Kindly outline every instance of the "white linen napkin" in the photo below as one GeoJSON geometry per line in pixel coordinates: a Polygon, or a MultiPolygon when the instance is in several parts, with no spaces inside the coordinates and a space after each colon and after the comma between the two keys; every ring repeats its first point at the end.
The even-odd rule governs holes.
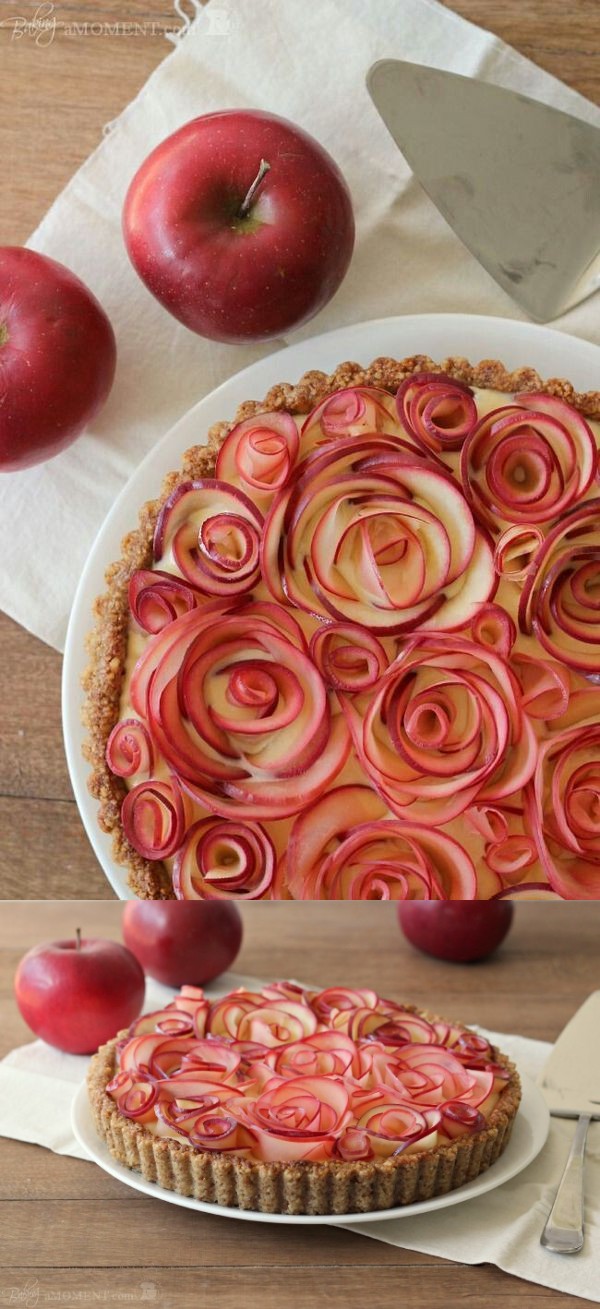
{"type": "MultiPolygon", "coordinates": [[[[539,1241],[566,1160],[574,1129],[573,1122],[552,1118],[548,1141],[536,1159],[520,1175],[478,1198],[430,1214],[366,1224],[347,1224],[347,1229],[397,1246],[468,1264],[493,1263],[506,1272],[547,1287],[600,1303],[600,1123],[593,1123],[589,1131],[586,1168],[586,1239],[583,1251],[573,1259],[555,1255],[541,1248],[539,1241]]],[[[64,1054],[39,1041],[12,1051],[0,1064],[0,1135],[43,1145],[57,1153],[86,1158],[71,1129],[70,1117],[73,1095],[86,1074],[88,1059],[64,1054]]],[[[479,1029],[511,1057],[520,1070],[536,1080],[552,1047],[547,1043],[504,1033],[494,1033],[479,1029]]],[[[257,978],[224,973],[207,991],[217,996],[237,986],[261,987],[257,978]]],[[[172,999],[173,991],[148,979],[144,1009],[146,1013],[172,999]]]]}
{"type": "MultiPolygon", "coordinates": [[[[283,345],[341,325],[399,313],[450,311],[524,318],[449,229],[412,176],[370,101],[363,79],[371,62],[383,56],[405,58],[488,80],[522,92],[600,125],[600,110],[487,33],[431,0],[323,0],[308,6],[300,0],[211,0],[123,114],[107,128],[106,138],[65,189],[29,241],[34,248],[66,263],[88,283],[107,309],[118,336],[119,364],[113,393],[103,413],[73,447],[45,465],[0,478],[0,607],[41,638],[61,650],[76,584],[98,528],[124,482],[154,443],[198,400],[239,369],[283,345]],[[120,230],[120,212],[128,182],[148,152],[162,139],[192,117],[217,108],[258,107],[290,118],[318,138],[339,163],[351,188],[357,223],[357,244],[350,270],[336,298],[309,324],[285,340],[238,348],[205,341],[180,326],[146,291],[127,261],[120,230]]],[[[600,343],[598,296],[558,319],[553,326],[600,343]]]]}

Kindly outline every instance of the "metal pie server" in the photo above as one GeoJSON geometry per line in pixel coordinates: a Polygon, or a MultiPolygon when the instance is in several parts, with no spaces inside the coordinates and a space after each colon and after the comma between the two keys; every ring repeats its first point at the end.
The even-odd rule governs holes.
{"type": "Polygon", "coordinates": [[[532,318],[545,323],[600,289],[600,128],[522,95],[487,83],[441,70],[397,60],[375,62],[367,74],[367,86],[375,106],[416,177],[456,234],[497,282],[532,318]]]}
{"type": "Polygon", "coordinates": [[[567,1162],[550,1215],[541,1237],[541,1244],[554,1252],[566,1254],[577,1253],[583,1247],[583,1181],[584,1153],[588,1128],[592,1118],[600,1119],[600,990],[590,995],[561,1033],[539,1078],[539,1084],[552,1115],[579,1119],[567,1162]]]}

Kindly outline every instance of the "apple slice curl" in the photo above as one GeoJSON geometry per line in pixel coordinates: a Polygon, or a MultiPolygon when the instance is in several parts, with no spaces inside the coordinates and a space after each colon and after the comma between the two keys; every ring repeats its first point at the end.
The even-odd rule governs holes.
{"type": "Polygon", "coordinates": [[[478,420],[477,409],[471,388],[443,373],[423,373],[410,374],[401,385],[396,394],[396,403],[399,419],[404,429],[427,453],[436,455],[442,452],[458,450],[474,428],[478,420]]]}
{"type": "Polygon", "coordinates": [[[533,393],[518,396],[515,403],[495,409],[481,418],[466,440],[461,452],[461,472],[465,494],[477,518],[493,530],[497,530],[499,521],[526,525],[551,523],[577,502],[589,489],[595,474],[597,457],[595,440],[591,429],[582,416],[568,404],[554,397],[533,393]]]}

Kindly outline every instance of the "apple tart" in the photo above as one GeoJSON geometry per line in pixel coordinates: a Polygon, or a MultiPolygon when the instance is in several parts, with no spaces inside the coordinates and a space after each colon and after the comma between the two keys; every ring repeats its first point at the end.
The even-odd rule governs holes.
{"type": "Polygon", "coordinates": [[[498,361],[414,358],[307,373],[296,386],[276,385],[262,402],[249,402],[185,454],[156,501],[145,504],[96,605],[85,686],[90,788],[99,801],[99,820],[138,897],[316,899],[599,899],[600,676],[600,391],[579,393],[565,380],[544,381],[529,367],[510,372],[498,361]]]}
{"type": "Polygon", "coordinates": [[[197,988],[186,986],[164,1010],[144,1016],[93,1056],[88,1077],[89,1096],[96,1127],[114,1159],[163,1187],[205,1202],[271,1213],[306,1214],[361,1213],[428,1200],[447,1193],[480,1175],[496,1161],[508,1144],[520,1100],[520,1082],[513,1064],[483,1036],[461,1025],[378,996],[374,991],[335,987],[319,992],[281,981],[254,993],[240,989],[212,1002],[197,988]]]}

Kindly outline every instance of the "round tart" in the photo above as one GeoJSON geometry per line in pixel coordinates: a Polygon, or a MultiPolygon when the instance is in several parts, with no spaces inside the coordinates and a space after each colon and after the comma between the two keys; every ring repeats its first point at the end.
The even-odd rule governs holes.
{"type": "Polygon", "coordinates": [[[197,988],[186,986],[164,1010],[144,1016],[93,1056],[88,1077],[89,1095],[96,1126],[114,1158],[167,1189],[210,1203],[274,1213],[314,1214],[366,1212],[433,1199],[471,1181],[495,1162],[507,1145],[520,1101],[520,1082],[513,1064],[482,1036],[460,1025],[380,997],[373,991],[335,987],[319,992],[281,981],[254,993],[240,989],[212,1002],[197,988]]]}
{"type": "Polygon", "coordinates": [[[233,423],[212,428],[207,444],[191,448],[123,544],[123,558],[107,571],[108,591],[98,600],[85,685],[91,791],[99,800],[99,823],[114,836],[115,859],[128,867],[131,889],[144,898],[401,899],[600,898],[600,690],[600,487],[598,481],[600,392],[577,393],[566,380],[543,381],[531,368],[509,373],[498,361],[432,360],[419,356],[401,361],[378,359],[367,369],[346,362],[330,377],[315,372],[242,406],[233,423]]]}

